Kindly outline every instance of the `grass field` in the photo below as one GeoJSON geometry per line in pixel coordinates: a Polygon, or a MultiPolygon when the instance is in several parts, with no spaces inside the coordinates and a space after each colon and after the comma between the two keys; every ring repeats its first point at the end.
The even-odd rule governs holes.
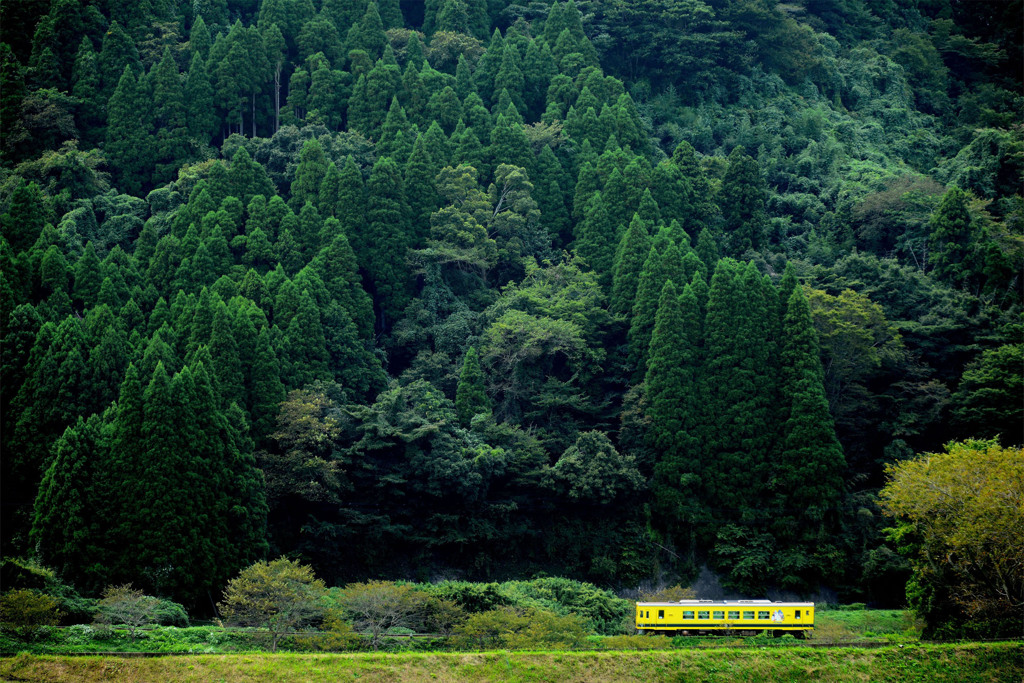
{"type": "Polygon", "coordinates": [[[139,659],[21,655],[0,661],[0,681],[104,681],[185,683],[202,681],[335,682],[383,683],[500,681],[509,683],[655,681],[762,682],[766,683],[820,681],[843,683],[881,682],[906,683],[1018,683],[1024,676],[1024,647],[1019,643],[979,643],[971,644],[889,646],[875,649],[838,648],[826,649],[790,648],[647,651],[643,652],[529,652],[353,654],[260,654],[181,656],[139,659]]]}

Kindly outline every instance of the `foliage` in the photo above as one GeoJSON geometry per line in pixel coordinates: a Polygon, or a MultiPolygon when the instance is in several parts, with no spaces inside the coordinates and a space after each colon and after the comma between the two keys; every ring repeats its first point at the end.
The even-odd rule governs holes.
{"type": "Polygon", "coordinates": [[[1024,561],[1018,541],[1024,528],[1019,501],[1024,493],[1024,453],[1017,447],[1003,448],[993,441],[967,441],[948,444],[944,453],[932,453],[887,468],[889,480],[879,496],[884,510],[895,518],[896,526],[889,531],[890,538],[897,543],[900,551],[909,557],[915,574],[908,584],[908,599],[912,607],[928,621],[928,633],[941,633],[948,622],[990,622],[997,630],[999,622],[1005,621],[1003,628],[1016,629],[1024,607],[1019,599],[1024,578],[1024,561]]]}
{"type": "Polygon", "coordinates": [[[129,584],[117,586],[108,586],[104,591],[98,604],[97,622],[111,625],[122,625],[127,628],[129,637],[134,639],[139,628],[157,621],[160,602],[157,598],[146,595],[140,590],[134,588],[129,584]]]}
{"type": "Polygon", "coordinates": [[[356,630],[369,634],[371,647],[375,650],[379,648],[382,638],[396,629],[414,628],[422,624],[425,616],[425,596],[410,585],[379,581],[371,581],[366,583],[348,584],[337,597],[338,604],[352,621],[356,630]]]}
{"type": "MultiPolygon", "coordinates": [[[[1020,265],[1023,253],[1020,3],[974,13],[962,3],[860,2],[777,4],[748,0],[568,0],[564,2],[225,0],[129,3],[26,0],[0,10],[0,394],[1,553],[53,568],[51,578],[16,572],[77,619],[106,586],[130,583],[212,617],[213,596],[241,569],[271,553],[304,559],[329,583],[453,576],[486,581],[556,574],[618,587],[688,576],[704,565],[759,598],[769,588],[895,602],[908,568],[882,537],[875,503],[886,465],[964,438],[1020,438],[1020,265]]],[[[450,628],[458,615],[438,602],[431,613],[450,628]]],[[[515,600],[483,592],[474,598],[495,608],[515,600]]],[[[586,617],[608,632],[622,622],[604,615],[586,617]]]]}
{"type": "Polygon", "coordinates": [[[574,649],[582,644],[586,631],[582,621],[573,615],[562,616],[539,610],[517,610],[513,608],[501,608],[471,615],[465,623],[456,628],[454,635],[456,645],[463,648],[494,649],[574,649]]]}
{"type": "Polygon", "coordinates": [[[226,585],[220,609],[229,623],[245,626],[259,626],[267,630],[271,651],[275,651],[282,636],[286,633],[320,621],[324,613],[323,599],[325,591],[324,583],[313,576],[312,568],[283,557],[270,562],[261,561],[243,570],[226,585]]]}
{"type": "Polygon", "coordinates": [[[41,593],[36,590],[22,588],[7,591],[0,598],[0,623],[4,628],[24,630],[30,635],[45,626],[56,626],[60,619],[61,615],[58,609],[58,601],[51,596],[41,593]]]}

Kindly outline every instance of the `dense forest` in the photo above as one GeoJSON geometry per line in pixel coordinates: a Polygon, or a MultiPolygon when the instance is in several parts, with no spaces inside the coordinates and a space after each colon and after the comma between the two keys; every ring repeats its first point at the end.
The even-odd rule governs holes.
{"type": "Polygon", "coordinates": [[[1020,0],[555,0],[144,0],[6,0],[0,8],[0,337],[2,341],[3,555],[38,561],[86,596],[125,582],[208,613],[230,577],[257,560],[285,555],[308,563],[331,585],[376,578],[492,580],[564,575],[616,589],[691,580],[705,567],[729,590],[745,596],[831,594],[881,605],[902,605],[910,567],[877,501],[886,467],[960,439],[1022,442],[1024,165],[1022,11],[1020,0]]]}

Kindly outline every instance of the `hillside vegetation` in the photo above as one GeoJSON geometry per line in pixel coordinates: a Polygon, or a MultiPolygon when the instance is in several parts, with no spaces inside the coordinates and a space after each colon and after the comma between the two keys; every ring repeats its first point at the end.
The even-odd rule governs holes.
{"type": "Polygon", "coordinates": [[[1023,576],[1017,543],[1024,521],[996,505],[926,507],[910,485],[891,489],[883,513],[877,491],[917,454],[949,451],[977,464],[988,502],[1024,493],[1000,462],[1020,462],[1024,365],[1021,286],[1024,146],[1020,3],[898,0],[555,0],[379,0],[9,0],[0,10],[0,307],[4,587],[54,595],[67,619],[90,617],[85,601],[124,584],[210,617],[230,580],[258,561],[287,556],[310,566],[329,587],[375,579],[496,581],[562,575],[614,590],[688,582],[708,566],[727,590],[747,596],[832,594],[885,606],[911,605],[947,635],[1020,631],[1023,576]],[[974,542],[953,533],[969,518],[974,542]]]}

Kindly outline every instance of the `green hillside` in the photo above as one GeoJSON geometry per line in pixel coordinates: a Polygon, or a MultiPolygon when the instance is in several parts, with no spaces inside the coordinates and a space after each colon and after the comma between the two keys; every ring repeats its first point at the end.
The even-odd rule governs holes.
{"type": "Polygon", "coordinates": [[[704,567],[734,596],[836,596],[887,607],[910,605],[951,634],[1019,629],[1023,586],[1022,515],[987,503],[1015,494],[1024,432],[1024,330],[1022,326],[1024,54],[1020,0],[709,0],[595,0],[513,3],[503,0],[6,0],[0,10],[0,307],[4,589],[29,588],[88,598],[126,582],[209,617],[229,580],[254,562],[286,555],[312,567],[329,587],[371,579],[495,581],[565,576],[617,591],[692,582],[704,567]],[[974,504],[942,506],[892,468],[952,443],[946,475],[974,504]]]}

